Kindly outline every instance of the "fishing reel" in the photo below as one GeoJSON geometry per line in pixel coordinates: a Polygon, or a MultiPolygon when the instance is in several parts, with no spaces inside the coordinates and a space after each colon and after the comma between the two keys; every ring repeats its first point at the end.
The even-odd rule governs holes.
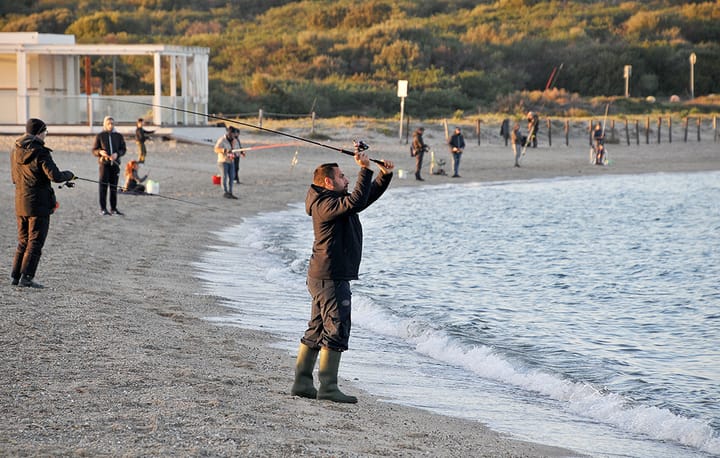
{"type": "Polygon", "coordinates": [[[368,150],[370,148],[368,144],[361,140],[353,140],[353,144],[355,149],[356,154],[357,153],[368,150]]]}
{"type": "Polygon", "coordinates": [[[62,189],[63,187],[72,188],[75,186],[75,183],[71,181],[67,181],[59,186],[58,185],[58,189],[62,189]]]}

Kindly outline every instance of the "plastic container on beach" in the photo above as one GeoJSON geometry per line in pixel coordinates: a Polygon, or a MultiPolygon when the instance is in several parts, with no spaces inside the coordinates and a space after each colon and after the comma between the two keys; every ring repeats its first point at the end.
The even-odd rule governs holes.
{"type": "Polygon", "coordinates": [[[148,180],[146,184],[146,192],[149,194],[159,194],[159,182],[151,180],[148,180]]]}

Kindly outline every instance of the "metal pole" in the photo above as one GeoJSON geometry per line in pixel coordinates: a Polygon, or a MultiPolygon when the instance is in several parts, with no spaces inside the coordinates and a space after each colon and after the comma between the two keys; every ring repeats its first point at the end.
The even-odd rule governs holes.
{"type": "Polygon", "coordinates": [[[399,138],[400,142],[402,142],[403,132],[403,128],[404,108],[404,103],[405,97],[400,97],[401,101],[400,106],[400,113],[399,134],[399,138]]]}

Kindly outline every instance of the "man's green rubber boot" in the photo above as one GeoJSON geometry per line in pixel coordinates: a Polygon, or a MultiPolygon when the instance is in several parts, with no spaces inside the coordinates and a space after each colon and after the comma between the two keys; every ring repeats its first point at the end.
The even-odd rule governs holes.
{"type": "Polygon", "coordinates": [[[357,403],[357,397],[346,395],[339,390],[337,383],[337,376],[342,352],[335,351],[324,347],[320,351],[319,374],[320,386],[317,392],[317,400],[328,400],[341,403],[357,403]]]}
{"type": "Polygon", "coordinates": [[[301,343],[298,352],[295,370],[295,380],[291,390],[292,395],[315,399],[317,396],[317,391],[314,387],[313,382],[313,370],[319,353],[319,349],[312,349],[306,345],[301,343]]]}

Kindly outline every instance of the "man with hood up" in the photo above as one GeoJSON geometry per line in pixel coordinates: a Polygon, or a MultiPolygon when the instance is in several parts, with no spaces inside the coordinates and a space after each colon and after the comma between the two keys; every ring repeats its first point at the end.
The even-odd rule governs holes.
{"type": "Polygon", "coordinates": [[[41,288],[42,286],[33,280],[39,263],[43,246],[49,231],[50,216],[55,210],[57,203],[51,182],[66,182],[74,179],[75,175],[70,171],[60,171],[51,157],[52,150],[46,147],[44,141],[47,134],[47,126],[41,119],[31,118],[26,122],[26,134],[16,140],[11,156],[11,168],[12,180],[15,185],[15,204],[18,234],[18,244],[13,262],[11,274],[13,285],[41,288]]]}
{"type": "Polygon", "coordinates": [[[357,403],[357,397],[345,395],[338,389],[337,378],[341,354],[348,349],[351,321],[351,301],[350,280],[357,280],[362,251],[362,228],[358,214],[373,203],[385,192],[392,178],[393,163],[389,161],[379,164],[380,174],[374,182],[369,158],[365,153],[357,152],[354,161],[361,167],[352,193],[348,193],[348,180],[336,163],[323,164],[316,169],[306,199],[306,211],[313,218],[314,242],[308,268],[307,286],[312,298],[311,317],[300,344],[297,357],[294,383],[290,393],[302,397],[345,403],[357,403]],[[313,383],[313,369],[319,354],[319,384],[317,391],[313,383]]]}
{"type": "Polygon", "coordinates": [[[126,154],[126,145],[123,136],[114,129],[114,120],[111,116],[106,116],[103,121],[103,131],[96,136],[92,154],[98,158],[99,166],[99,193],[100,215],[124,215],[117,209],[117,192],[120,170],[120,158],[126,154]],[[107,203],[108,187],[109,191],[110,213],[107,209],[107,203]]]}

